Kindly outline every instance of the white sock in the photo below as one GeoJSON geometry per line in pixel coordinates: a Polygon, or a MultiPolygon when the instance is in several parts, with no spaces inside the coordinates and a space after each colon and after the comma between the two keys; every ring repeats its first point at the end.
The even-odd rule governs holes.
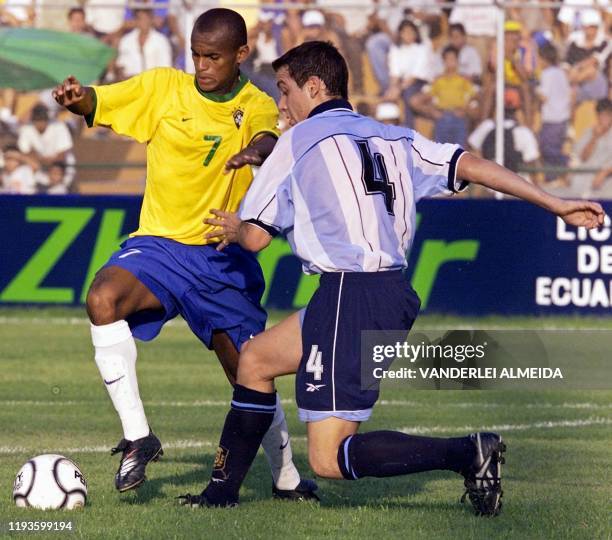
{"type": "Polygon", "coordinates": [[[279,489],[284,490],[292,490],[296,488],[300,482],[300,476],[292,460],[292,453],[286,420],[284,411],[282,407],[280,398],[277,393],[277,400],[276,409],[272,424],[263,439],[262,444],[265,454],[270,466],[275,486],[279,489]]]}
{"type": "Polygon", "coordinates": [[[92,324],[91,329],[92,342],[95,348],[95,360],[110,397],[121,421],[125,438],[132,441],[146,436],[150,433],[142,402],[139,395],[136,371],[136,364],[137,352],[135,343],[128,324],[124,319],[110,324],[97,326],[92,324]]]}

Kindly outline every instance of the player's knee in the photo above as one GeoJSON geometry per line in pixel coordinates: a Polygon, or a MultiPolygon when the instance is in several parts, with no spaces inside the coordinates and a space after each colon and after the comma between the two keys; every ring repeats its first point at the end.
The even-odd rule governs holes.
{"type": "Polygon", "coordinates": [[[87,295],[86,303],[88,316],[93,324],[98,325],[109,324],[120,320],[117,307],[118,307],[119,299],[117,294],[112,287],[106,284],[98,285],[94,282],[87,295]]]}
{"type": "Polygon", "coordinates": [[[338,465],[337,458],[337,452],[325,452],[309,449],[309,463],[311,468],[316,475],[323,478],[336,479],[342,479],[343,477],[338,465]]]}
{"type": "Polygon", "coordinates": [[[247,341],[242,346],[239,359],[237,381],[240,384],[247,384],[261,378],[262,369],[264,361],[257,352],[257,348],[253,346],[251,342],[247,341]]]}

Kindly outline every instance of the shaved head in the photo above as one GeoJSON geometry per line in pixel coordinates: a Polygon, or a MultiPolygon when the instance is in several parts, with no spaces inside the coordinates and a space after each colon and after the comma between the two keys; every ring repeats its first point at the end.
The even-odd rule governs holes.
{"type": "Polygon", "coordinates": [[[245,22],[242,16],[238,13],[232,10],[224,8],[215,8],[202,13],[197,19],[194,24],[192,35],[203,33],[212,33],[222,31],[225,39],[234,51],[247,44],[247,31],[245,22]]]}

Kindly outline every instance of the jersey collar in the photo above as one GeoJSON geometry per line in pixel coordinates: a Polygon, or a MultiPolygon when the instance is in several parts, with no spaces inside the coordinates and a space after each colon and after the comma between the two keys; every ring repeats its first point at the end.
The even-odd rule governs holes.
{"type": "Polygon", "coordinates": [[[249,80],[242,72],[240,72],[238,82],[232,91],[228,93],[222,95],[214,93],[204,92],[198,85],[197,80],[194,76],[194,83],[195,87],[200,94],[204,97],[212,101],[217,102],[225,102],[229,101],[235,97],[239,93],[249,80]]]}
{"type": "Polygon", "coordinates": [[[332,99],[318,105],[309,113],[308,118],[311,118],[316,115],[330,110],[337,109],[347,109],[352,111],[354,109],[348,100],[342,99],[332,99]]]}

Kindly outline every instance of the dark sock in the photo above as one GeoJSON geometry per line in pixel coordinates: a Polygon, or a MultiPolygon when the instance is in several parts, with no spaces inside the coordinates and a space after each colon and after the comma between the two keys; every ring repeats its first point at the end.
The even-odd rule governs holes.
{"type": "Polygon", "coordinates": [[[378,477],[389,477],[433,470],[450,470],[460,473],[468,470],[474,458],[475,448],[468,437],[454,438],[438,438],[415,436],[393,431],[376,431],[347,437],[341,443],[338,452],[338,464],[345,479],[355,479],[367,476],[378,477]]]}
{"type": "Polygon", "coordinates": [[[264,393],[236,384],[230,410],[227,415],[216,456],[211,477],[211,481],[203,493],[210,504],[222,506],[238,503],[238,495],[240,487],[256,455],[262,440],[272,422],[276,407],[276,392],[264,393]]]}

